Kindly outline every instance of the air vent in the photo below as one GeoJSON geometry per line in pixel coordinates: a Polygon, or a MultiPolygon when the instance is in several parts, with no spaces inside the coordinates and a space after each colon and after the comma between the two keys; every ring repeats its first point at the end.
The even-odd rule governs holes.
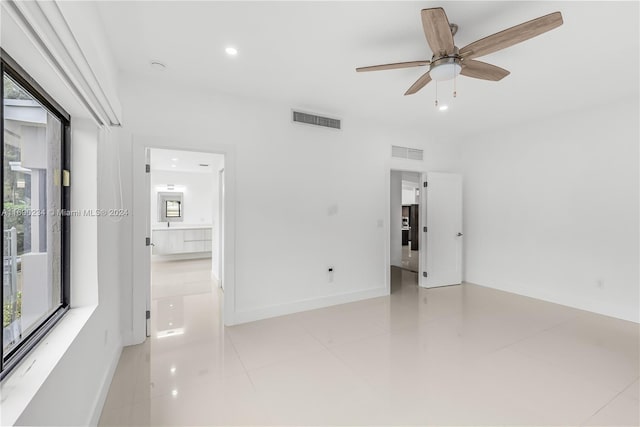
{"type": "Polygon", "coordinates": [[[293,121],[296,122],[318,126],[336,129],[341,129],[341,120],[302,112],[298,111],[293,111],[293,121]]]}
{"type": "Polygon", "coordinates": [[[423,160],[423,154],[424,154],[423,150],[405,147],[398,146],[392,145],[392,157],[413,160],[423,160]]]}

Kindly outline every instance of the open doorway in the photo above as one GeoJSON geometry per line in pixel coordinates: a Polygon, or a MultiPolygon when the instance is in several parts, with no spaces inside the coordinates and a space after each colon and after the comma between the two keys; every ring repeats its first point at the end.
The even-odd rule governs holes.
{"type": "Polygon", "coordinates": [[[390,189],[390,250],[391,280],[391,292],[397,292],[400,286],[405,285],[418,287],[418,276],[420,269],[421,227],[421,206],[420,187],[421,177],[420,173],[407,171],[399,171],[391,170],[390,189]]]}
{"type": "Polygon", "coordinates": [[[185,310],[192,311],[188,306],[199,307],[205,302],[212,305],[208,311],[216,322],[222,322],[224,296],[222,287],[223,227],[224,217],[221,213],[224,199],[224,183],[219,182],[224,168],[224,155],[219,154],[177,150],[150,148],[148,152],[149,176],[149,226],[151,237],[150,285],[148,307],[152,315],[148,325],[148,335],[156,339],[185,334],[185,310]]]}

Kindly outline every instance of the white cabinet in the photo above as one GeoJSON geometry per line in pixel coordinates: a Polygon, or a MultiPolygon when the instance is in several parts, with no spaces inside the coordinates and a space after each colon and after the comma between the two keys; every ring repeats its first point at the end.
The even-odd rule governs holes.
{"type": "Polygon", "coordinates": [[[153,230],[152,241],[154,245],[152,252],[155,255],[165,255],[204,252],[211,252],[211,237],[212,233],[210,228],[197,228],[181,229],[177,228],[169,229],[153,230]]]}

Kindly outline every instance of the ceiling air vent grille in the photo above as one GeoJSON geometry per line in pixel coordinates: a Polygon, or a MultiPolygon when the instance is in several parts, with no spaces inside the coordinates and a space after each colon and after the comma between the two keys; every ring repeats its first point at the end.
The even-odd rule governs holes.
{"type": "Polygon", "coordinates": [[[410,148],[406,147],[397,146],[393,145],[392,148],[392,157],[413,160],[423,160],[423,154],[424,154],[423,150],[410,148]]]}
{"type": "Polygon", "coordinates": [[[341,120],[302,112],[298,111],[293,111],[293,121],[295,122],[307,124],[324,127],[336,129],[341,129],[341,120]]]}

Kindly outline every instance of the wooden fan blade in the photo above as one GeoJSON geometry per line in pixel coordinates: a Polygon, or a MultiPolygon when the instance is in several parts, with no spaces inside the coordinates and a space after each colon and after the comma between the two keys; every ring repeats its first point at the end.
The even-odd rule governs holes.
{"type": "Polygon", "coordinates": [[[372,66],[362,67],[356,68],[356,72],[362,72],[384,70],[395,69],[406,68],[429,65],[431,61],[427,60],[422,61],[415,61],[396,63],[387,64],[372,66]]]}
{"type": "Polygon", "coordinates": [[[435,56],[441,56],[454,53],[455,46],[451,30],[448,19],[443,8],[431,8],[421,10],[421,15],[424,32],[428,43],[432,51],[435,56]]]}
{"type": "Polygon", "coordinates": [[[432,80],[430,75],[428,71],[420,77],[405,93],[404,96],[413,94],[417,92],[425,86],[432,80]]]}
{"type": "Polygon", "coordinates": [[[510,72],[497,66],[482,62],[481,61],[465,59],[462,64],[462,69],[460,74],[469,77],[486,80],[494,81],[498,81],[510,74],[510,72]]]}
{"type": "Polygon", "coordinates": [[[462,48],[459,53],[464,58],[470,59],[486,55],[527,40],[551,30],[563,24],[562,16],[560,12],[555,12],[515,26],[478,40],[462,48]]]}

